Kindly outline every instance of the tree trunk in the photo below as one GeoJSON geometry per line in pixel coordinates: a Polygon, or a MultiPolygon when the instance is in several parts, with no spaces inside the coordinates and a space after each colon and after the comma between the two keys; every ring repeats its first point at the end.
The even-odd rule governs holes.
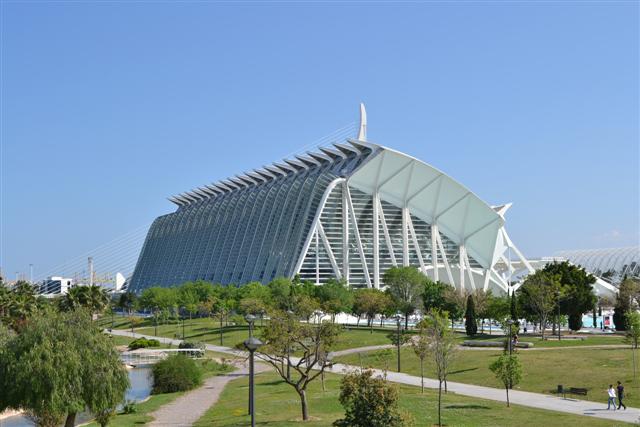
{"type": "Polygon", "coordinates": [[[421,393],[424,393],[424,377],[423,362],[423,358],[420,358],[420,362],[421,380],[421,393]]]}
{"type": "Polygon", "coordinates": [[[357,320],[356,328],[359,328],[359,324],[361,319],[361,317],[359,314],[357,320]]]}
{"type": "Polygon", "coordinates": [[[76,413],[74,412],[70,412],[72,413],[68,413],[64,426],[65,427],[74,427],[75,423],[76,413]]]}
{"type": "Polygon", "coordinates": [[[439,381],[438,403],[438,426],[442,426],[441,419],[441,414],[442,394],[442,381],[439,381]]]}
{"type": "Polygon", "coordinates": [[[304,390],[299,390],[298,393],[300,397],[301,403],[302,417],[303,421],[308,421],[309,418],[308,413],[308,406],[307,402],[306,391],[304,390]]]}
{"type": "Polygon", "coordinates": [[[546,320],[545,318],[541,318],[540,322],[540,326],[541,336],[542,341],[544,341],[545,337],[545,330],[546,320]]]}
{"type": "Polygon", "coordinates": [[[509,394],[509,387],[506,387],[507,404],[507,407],[510,407],[509,394]]]}
{"type": "Polygon", "coordinates": [[[409,314],[407,314],[409,313],[405,314],[405,330],[409,329],[408,328],[408,324],[409,314]]]}
{"type": "Polygon", "coordinates": [[[635,349],[632,345],[632,351],[633,367],[634,383],[636,380],[636,362],[635,353],[635,349]]]}

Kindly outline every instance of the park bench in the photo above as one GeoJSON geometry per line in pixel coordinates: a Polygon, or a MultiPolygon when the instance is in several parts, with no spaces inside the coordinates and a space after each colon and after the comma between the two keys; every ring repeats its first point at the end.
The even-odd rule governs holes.
{"type": "Polygon", "coordinates": [[[585,396],[587,396],[588,390],[587,388],[570,387],[565,389],[562,385],[558,385],[557,392],[559,394],[563,394],[563,398],[567,393],[569,394],[585,396]]]}

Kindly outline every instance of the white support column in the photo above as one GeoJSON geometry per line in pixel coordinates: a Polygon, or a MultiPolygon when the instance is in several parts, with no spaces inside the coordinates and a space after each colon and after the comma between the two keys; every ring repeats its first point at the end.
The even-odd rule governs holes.
{"type": "Polygon", "coordinates": [[[402,232],[403,254],[403,266],[409,266],[409,259],[408,236],[408,223],[409,211],[406,205],[402,209],[402,232]]]}
{"type": "Polygon", "coordinates": [[[436,235],[437,245],[438,243],[438,249],[440,250],[447,274],[448,279],[450,284],[455,287],[455,282],[453,278],[453,276],[447,257],[439,232],[436,235]]]}
{"type": "Polygon", "coordinates": [[[356,241],[359,254],[361,259],[363,271],[367,284],[368,289],[372,287],[371,279],[369,273],[368,267],[359,231],[357,224],[357,219],[355,215],[355,212],[349,190],[347,185],[347,199],[349,210],[350,216],[354,230],[354,234],[356,241]]]}
{"type": "Polygon", "coordinates": [[[379,207],[380,223],[382,227],[386,243],[391,259],[392,264],[394,267],[397,266],[397,262],[395,256],[393,245],[390,236],[386,222],[384,211],[381,202],[379,198],[378,199],[379,207]]]}
{"type": "Polygon", "coordinates": [[[459,275],[460,293],[463,293],[465,288],[464,265],[464,245],[461,243],[459,247],[459,252],[458,256],[459,258],[458,262],[459,268],[459,275]]]}
{"type": "Polygon", "coordinates": [[[316,266],[315,264],[316,276],[316,285],[320,285],[319,259],[319,241],[318,228],[316,225],[315,234],[315,252],[316,250],[315,258],[316,266]]]}
{"type": "Polygon", "coordinates": [[[340,280],[342,277],[340,270],[329,241],[327,237],[321,222],[318,222],[318,231],[324,247],[330,261],[332,268],[337,279],[340,280]]]}
{"type": "Polygon", "coordinates": [[[413,244],[415,248],[419,262],[420,267],[422,272],[426,274],[426,270],[424,262],[420,248],[418,242],[416,233],[410,216],[408,218],[408,224],[413,244]]]}
{"type": "Polygon", "coordinates": [[[472,290],[474,291],[478,288],[476,288],[475,280],[473,276],[473,270],[471,269],[470,262],[468,256],[468,254],[465,246],[464,257],[464,262],[467,273],[472,290]]]}
{"type": "Polygon", "coordinates": [[[373,230],[373,280],[374,288],[379,289],[380,287],[380,279],[379,256],[379,194],[376,188],[373,195],[373,204],[372,208],[373,212],[372,218],[373,222],[372,224],[373,230]]]}
{"type": "Polygon", "coordinates": [[[342,185],[342,217],[343,239],[343,243],[342,276],[346,281],[348,285],[349,282],[349,209],[347,200],[348,196],[347,189],[348,185],[345,181],[342,185]]]}
{"type": "Polygon", "coordinates": [[[437,252],[437,241],[436,237],[438,233],[438,228],[436,224],[431,224],[431,254],[433,269],[433,273],[432,277],[434,281],[438,281],[439,279],[438,259],[437,252]]]}
{"type": "Polygon", "coordinates": [[[483,291],[486,292],[487,292],[488,288],[490,275],[490,271],[489,269],[485,269],[484,272],[484,276],[483,291]]]}

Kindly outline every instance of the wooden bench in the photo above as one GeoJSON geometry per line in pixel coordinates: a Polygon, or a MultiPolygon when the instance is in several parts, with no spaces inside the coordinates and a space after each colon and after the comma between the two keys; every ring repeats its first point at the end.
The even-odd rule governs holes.
{"type": "Polygon", "coordinates": [[[586,388],[582,388],[570,387],[568,391],[568,393],[578,395],[587,396],[587,394],[588,390],[586,388]]]}

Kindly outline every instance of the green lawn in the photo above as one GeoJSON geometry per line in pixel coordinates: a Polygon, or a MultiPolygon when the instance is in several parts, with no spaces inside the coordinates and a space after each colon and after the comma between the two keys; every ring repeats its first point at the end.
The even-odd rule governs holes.
{"type": "MultiPolygon", "coordinates": [[[[628,405],[636,406],[640,405],[640,371],[638,382],[633,385],[632,354],[629,349],[607,348],[587,349],[569,348],[538,351],[530,351],[522,350],[518,352],[523,365],[524,375],[523,381],[515,388],[540,393],[552,393],[560,383],[566,387],[584,387],[589,389],[587,400],[606,402],[606,388],[620,379],[625,385],[628,405]]],[[[449,377],[451,381],[497,387],[500,385],[488,368],[489,364],[501,354],[501,350],[460,350],[452,365],[449,377]]],[[[380,351],[348,355],[336,358],[336,362],[383,368],[388,367],[391,371],[396,369],[396,350],[384,350],[380,351]]],[[[411,348],[403,348],[401,355],[402,371],[415,375],[420,375],[419,361],[411,348]]],[[[434,378],[435,373],[432,362],[425,360],[425,376],[434,378]]]]}
{"type": "MultiPolygon", "coordinates": [[[[308,391],[310,422],[302,424],[299,400],[292,387],[281,382],[275,373],[267,373],[256,376],[256,424],[282,427],[293,426],[331,426],[333,421],[342,417],[344,413],[338,400],[340,376],[327,374],[326,386],[328,391],[323,392],[319,381],[313,382],[308,391]]],[[[465,397],[451,393],[444,396],[443,409],[443,422],[450,426],[502,426],[579,425],[583,427],[617,425],[608,421],[518,406],[507,408],[505,403],[465,397]]],[[[225,427],[237,427],[249,425],[249,418],[246,414],[247,408],[247,378],[229,382],[219,400],[194,426],[201,427],[210,426],[225,427]]],[[[411,414],[417,426],[429,426],[437,423],[437,391],[427,389],[423,395],[418,387],[400,386],[400,406],[402,411],[411,414]]]]}
{"type": "MultiPolygon", "coordinates": [[[[600,345],[618,345],[623,344],[624,336],[610,334],[612,335],[585,335],[584,340],[570,339],[563,339],[559,341],[556,339],[543,341],[539,336],[519,336],[519,342],[533,342],[535,347],[536,348],[545,347],[574,347],[600,345]]],[[[482,335],[480,334],[472,338],[460,333],[457,337],[460,341],[460,342],[468,340],[481,341],[496,341],[504,339],[504,336],[494,335],[496,336],[482,335]]]]}

